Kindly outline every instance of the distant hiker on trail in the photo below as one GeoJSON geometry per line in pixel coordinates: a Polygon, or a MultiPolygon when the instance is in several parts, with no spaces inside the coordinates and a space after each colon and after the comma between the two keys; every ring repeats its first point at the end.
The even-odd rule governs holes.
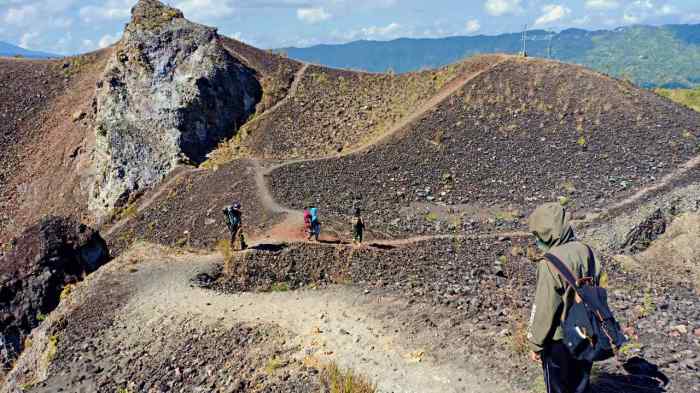
{"type": "Polygon", "coordinates": [[[308,206],[305,206],[304,209],[303,213],[304,227],[304,232],[306,235],[308,239],[310,239],[312,234],[311,214],[308,206]]]}
{"type": "Polygon", "coordinates": [[[361,216],[361,212],[360,208],[355,208],[352,220],[353,240],[353,244],[361,244],[363,239],[363,233],[365,225],[362,217],[361,216]]]}
{"type": "Polygon", "coordinates": [[[223,209],[226,224],[231,234],[231,248],[233,251],[244,250],[246,247],[244,236],[242,232],[242,216],[241,205],[238,201],[228,206],[223,209]]]}
{"type": "Polygon", "coordinates": [[[537,286],[527,336],[531,349],[531,359],[542,364],[547,392],[568,393],[583,393],[589,391],[589,380],[593,362],[611,357],[614,351],[610,346],[604,348],[605,342],[618,346],[622,334],[607,305],[607,296],[604,289],[600,287],[601,264],[590,247],[576,239],[573,229],[569,223],[570,216],[559,203],[549,203],[538,207],[529,218],[529,228],[536,238],[537,246],[547,254],[538,263],[537,286]],[[591,322],[591,310],[604,317],[599,324],[591,322]],[[605,334],[610,340],[602,338],[605,334]]]}
{"type": "Polygon", "coordinates": [[[321,225],[319,219],[319,215],[318,210],[315,206],[311,205],[309,211],[311,218],[311,232],[309,236],[309,241],[313,236],[317,242],[319,240],[321,225]]]}

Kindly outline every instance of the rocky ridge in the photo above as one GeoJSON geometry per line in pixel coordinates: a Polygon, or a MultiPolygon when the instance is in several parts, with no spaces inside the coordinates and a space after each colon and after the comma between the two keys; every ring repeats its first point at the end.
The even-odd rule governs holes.
{"type": "Polygon", "coordinates": [[[125,206],[141,192],[159,182],[180,162],[200,163],[218,143],[234,134],[237,129],[253,113],[262,93],[254,71],[243,65],[224,48],[215,29],[187,21],[180,11],[166,6],[155,0],[141,0],[132,10],[132,20],[127,26],[123,37],[116,47],[105,69],[102,81],[98,82],[96,130],[96,158],[97,178],[91,190],[89,208],[99,216],[107,215],[113,208],[125,206]]]}

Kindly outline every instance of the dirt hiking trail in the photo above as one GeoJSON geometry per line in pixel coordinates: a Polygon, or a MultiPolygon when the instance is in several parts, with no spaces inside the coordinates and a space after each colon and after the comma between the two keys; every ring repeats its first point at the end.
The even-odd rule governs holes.
{"type": "Polygon", "coordinates": [[[347,287],[334,287],[324,290],[301,290],[293,292],[265,293],[223,294],[193,286],[190,280],[199,273],[211,271],[222,260],[213,256],[184,255],[148,259],[137,264],[138,273],[133,275],[137,290],[119,317],[140,335],[147,335],[151,330],[148,325],[176,315],[197,320],[203,324],[231,326],[238,322],[277,324],[297,337],[292,344],[302,349],[295,356],[301,360],[310,357],[322,362],[335,361],[340,367],[352,369],[376,382],[380,392],[428,393],[473,392],[513,392],[511,387],[497,384],[477,372],[463,361],[452,362],[445,360],[439,363],[431,360],[425,343],[415,343],[416,347],[404,346],[410,340],[397,334],[397,320],[380,320],[368,315],[377,315],[377,307],[391,307],[384,303],[381,296],[369,294],[358,289],[347,287]]]}

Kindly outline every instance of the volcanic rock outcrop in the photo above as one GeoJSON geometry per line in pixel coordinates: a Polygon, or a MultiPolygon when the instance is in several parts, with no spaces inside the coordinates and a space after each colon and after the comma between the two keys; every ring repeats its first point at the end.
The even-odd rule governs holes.
{"type": "Polygon", "coordinates": [[[141,0],[132,10],[132,19],[126,28],[123,38],[116,46],[97,87],[96,142],[95,162],[97,177],[90,194],[89,208],[99,216],[105,216],[115,207],[122,206],[141,191],[157,183],[180,162],[202,162],[208,153],[221,141],[233,135],[237,129],[250,115],[261,98],[262,92],[254,71],[246,67],[225,50],[215,29],[193,23],[185,19],[180,11],[166,6],[155,0],[141,0]]]}
{"type": "Polygon", "coordinates": [[[19,237],[13,241],[13,249],[0,258],[0,361],[4,367],[9,365],[22,348],[25,338],[33,328],[37,326],[49,312],[55,309],[59,302],[61,294],[66,285],[76,282],[106,263],[109,257],[106,243],[97,232],[70,219],[58,217],[48,217],[29,228],[19,237]]]}

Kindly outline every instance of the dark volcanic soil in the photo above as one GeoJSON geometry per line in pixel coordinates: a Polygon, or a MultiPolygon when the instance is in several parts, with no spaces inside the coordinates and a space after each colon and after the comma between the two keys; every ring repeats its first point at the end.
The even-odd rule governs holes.
{"type": "MultiPolygon", "coordinates": [[[[243,228],[245,235],[249,238],[266,230],[277,221],[280,216],[265,209],[258,197],[251,163],[246,160],[239,160],[224,165],[215,170],[191,172],[182,176],[146,209],[139,213],[130,213],[128,208],[121,214],[130,218],[127,224],[108,237],[112,253],[116,255],[137,240],[145,240],[155,243],[203,249],[213,249],[219,240],[231,239],[222,214],[223,207],[239,200],[243,207],[243,228]]],[[[141,200],[148,200],[150,195],[146,194],[141,200]]]]}
{"type": "Polygon", "coordinates": [[[242,61],[246,66],[255,70],[256,76],[260,82],[263,88],[264,94],[256,109],[257,114],[263,112],[285,97],[292,84],[295,74],[302,66],[300,62],[255,48],[233,39],[221,37],[223,44],[231,54],[242,61]]]}
{"type": "Polygon", "coordinates": [[[362,153],[341,158],[294,164],[278,169],[271,174],[270,185],[276,199],[287,206],[299,208],[301,201],[313,197],[326,215],[339,216],[346,214],[354,199],[359,199],[374,228],[394,237],[411,233],[440,233],[469,230],[473,216],[460,214],[460,209],[501,209],[490,221],[506,216],[508,221],[516,221],[539,203],[566,196],[577,206],[590,210],[607,205],[654,181],[698,153],[699,114],[655,95],[575,66],[537,60],[510,60],[479,76],[407,131],[362,153]],[[450,217],[436,217],[415,207],[415,203],[437,206],[441,204],[458,210],[450,217]]]}
{"type": "MultiPolygon", "coordinates": [[[[283,282],[290,288],[337,283],[358,285],[373,293],[384,293],[404,299],[405,304],[396,310],[396,317],[409,322],[397,328],[411,335],[427,331],[436,336],[442,345],[431,349],[431,356],[478,363],[526,389],[535,389],[541,371],[527,360],[525,329],[535,282],[535,264],[522,254],[531,253],[525,240],[463,240],[422,242],[395,248],[376,245],[354,248],[348,246],[295,244],[254,250],[224,266],[224,274],[214,287],[225,292],[243,290],[278,290],[283,282]]],[[[673,280],[657,280],[650,282],[638,274],[626,272],[616,263],[605,260],[609,276],[611,305],[632,341],[621,352],[621,362],[627,371],[621,370],[613,360],[596,365],[595,391],[600,393],[687,392],[696,392],[700,384],[697,371],[700,366],[700,304],[696,291],[673,280]],[[672,385],[663,391],[657,378],[668,378],[672,385]]]]}
{"type": "Polygon", "coordinates": [[[243,131],[249,135],[244,142],[245,148],[255,157],[280,158],[317,157],[331,154],[371,141],[402,118],[409,116],[453,79],[465,78],[490,66],[501,58],[497,56],[478,56],[463,62],[437,70],[398,75],[364,73],[345,70],[336,70],[314,65],[309,66],[299,84],[296,94],[277,109],[273,115],[249,123],[243,131]]]}

